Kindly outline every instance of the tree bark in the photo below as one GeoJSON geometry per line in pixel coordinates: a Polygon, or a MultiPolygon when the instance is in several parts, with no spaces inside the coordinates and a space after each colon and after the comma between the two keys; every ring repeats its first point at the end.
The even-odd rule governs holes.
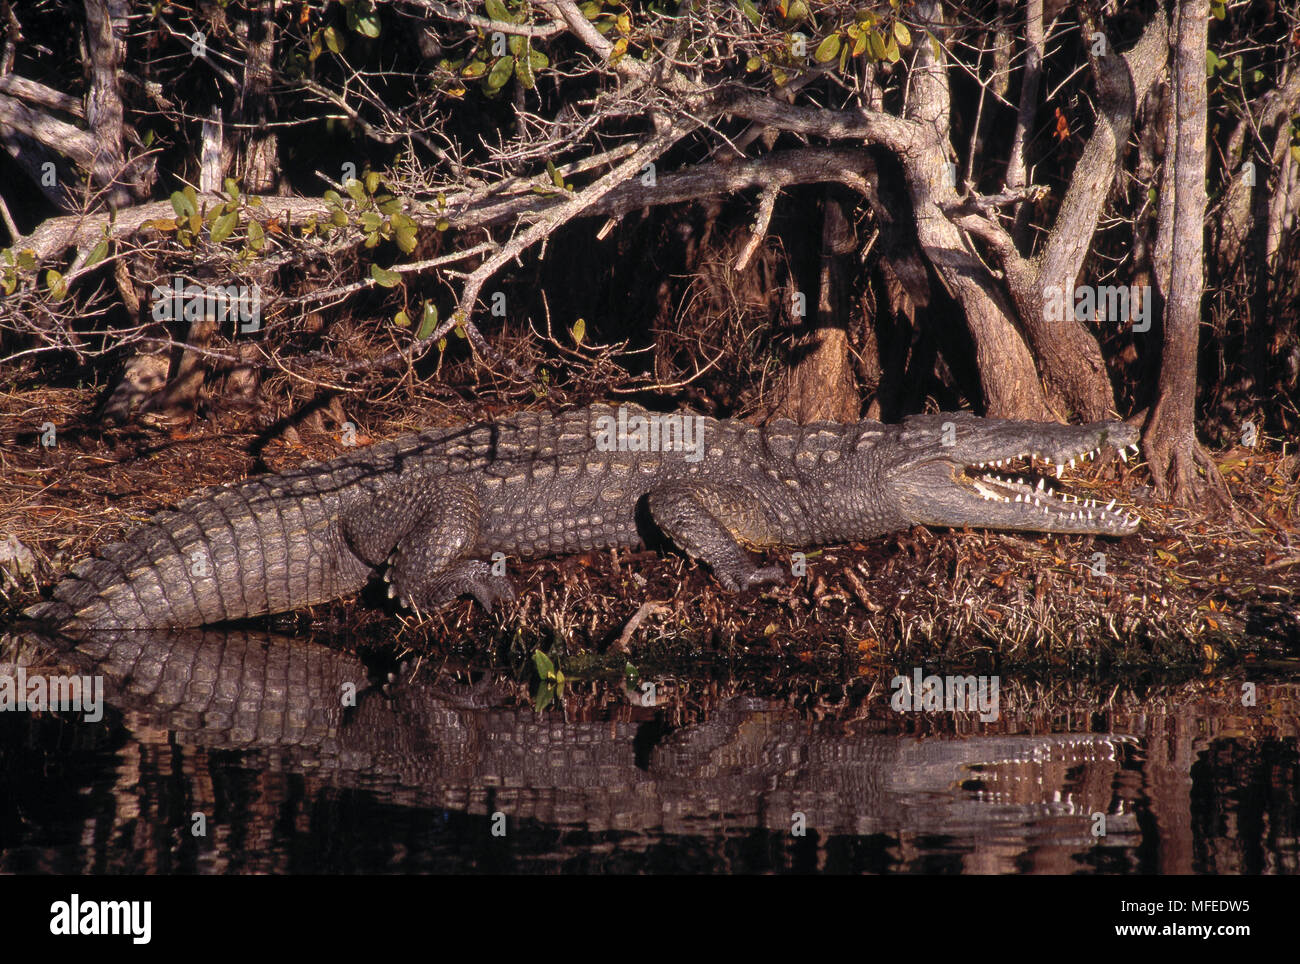
{"type": "Polygon", "coordinates": [[[1223,503],[1228,499],[1226,487],[1211,457],[1199,447],[1195,434],[1197,344],[1204,276],[1204,221],[1206,202],[1206,136],[1207,116],[1206,55],[1209,10],[1202,0],[1179,0],[1174,33],[1173,106],[1169,113],[1171,130],[1167,143],[1172,149],[1172,163],[1167,162],[1164,191],[1172,194],[1172,202],[1162,205],[1161,216],[1170,220],[1171,253],[1169,290],[1165,308],[1163,349],[1158,395],[1143,435],[1158,496],[1186,506],[1211,498],[1223,503]]]}
{"type": "Polygon", "coordinates": [[[249,20],[239,22],[238,32],[246,47],[247,57],[242,87],[238,95],[232,117],[234,123],[242,125],[235,139],[241,146],[238,170],[245,190],[251,193],[272,194],[277,192],[281,167],[278,152],[278,138],[269,123],[272,114],[271,85],[276,36],[273,0],[262,0],[249,14],[249,20]]]}
{"type": "Polygon", "coordinates": [[[86,26],[86,66],[88,78],[85,113],[88,126],[93,135],[94,155],[90,170],[94,185],[105,190],[105,199],[112,208],[121,207],[146,196],[143,180],[127,161],[125,150],[124,108],[118,87],[121,68],[125,57],[129,4],[126,0],[85,0],[86,26]]]}
{"type": "Polygon", "coordinates": [[[828,188],[825,194],[818,300],[815,317],[809,333],[795,341],[793,363],[786,371],[777,414],[804,423],[819,421],[856,422],[860,416],[860,401],[850,358],[848,334],[848,286],[844,268],[845,257],[854,251],[853,234],[839,203],[828,188]]]}
{"type": "MultiPolygon", "coordinates": [[[[928,42],[917,43],[905,114],[918,125],[909,150],[902,155],[917,224],[918,239],[922,249],[956,300],[962,305],[974,340],[986,414],[993,417],[1050,420],[1057,418],[1048,405],[1031,353],[1011,319],[1012,313],[984,265],[968,247],[963,234],[941,209],[944,202],[956,204],[957,192],[945,147],[949,142],[950,93],[945,66],[928,42]]],[[[915,7],[917,18],[938,34],[943,32],[944,18],[941,5],[933,0],[924,0],[915,7]]]]}

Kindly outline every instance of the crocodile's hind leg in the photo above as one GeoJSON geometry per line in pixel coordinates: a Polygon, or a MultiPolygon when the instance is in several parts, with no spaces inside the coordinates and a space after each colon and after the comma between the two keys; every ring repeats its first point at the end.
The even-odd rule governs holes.
{"type": "Polygon", "coordinates": [[[369,504],[347,511],[342,520],[343,533],[355,552],[372,565],[389,564],[386,578],[390,584],[389,594],[419,612],[435,609],[468,592],[490,611],[498,600],[515,599],[515,591],[505,576],[495,576],[486,560],[464,558],[466,553],[473,551],[478,541],[480,509],[474,490],[445,476],[416,486],[406,486],[377,494],[369,504]]]}
{"type": "Polygon", "coordinates": [[[708,564],[723,587],[732,591],[783,581],[787,574],[781,566],[758,567],[737,539],[752,545],[773,545],[766,518],[751,496],[741,490],[707,483],[677,482],[652,491],[648,494],[648,508],[655,523],[680,549],[708,564]]]}

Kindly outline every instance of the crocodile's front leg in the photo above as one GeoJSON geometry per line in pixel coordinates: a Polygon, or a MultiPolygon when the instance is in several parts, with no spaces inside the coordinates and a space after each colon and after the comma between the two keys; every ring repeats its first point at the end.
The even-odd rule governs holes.
{"type": "Polygon", "coordinates": [[[663,533],[691,557],[700,559],[709,565],[724,588],[735,591],[782,581],[786,578],[786,571],[780,566],[757,567],[740,543],[758,546],[778,544],[761,509],[756,505],[753,496],[737,488],[701,482],[673,482],[648,493],[648,506],[653,520],[663,533]]]}
{"type": "Polygon", "coordinates": [[[356,553],[372,565],[389,564],[390,596],[419,611],[433,610],[469,592],[489,612],[497,601],[515,599],[515,591],[506,577],[494,575],[488,562],[464,557],[477,546],[482,512],[475,491],[465,484],[444,478],[377,494],[368,504],[349,510],[342,518],[343,533],[356,553]]]}

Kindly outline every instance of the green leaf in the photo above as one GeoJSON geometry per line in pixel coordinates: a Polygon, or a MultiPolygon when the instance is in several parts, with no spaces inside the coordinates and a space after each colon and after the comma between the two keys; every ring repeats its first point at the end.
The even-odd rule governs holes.
{"type": "Polygon", "coordinates": [[[758,70],[762,65],[762,59],[756,55],[748,59],[745,66],[746,72],[751,73],[758,70]]]}
{"type": "Polygon", "coordinates": [[[411,254],[417,246],[418,237],[416,229],[405,225],[400,226],[395,226],[394,233],[394,239],[400,249],[405,254],[411,254]]]}
{"type": "Polygon", "coordinates": [[[555,668],[554,664],[547,654],[539,649],[533,651],[533,662],[540,678],[544,680],[555,678],[555,668]]]}
{"type": "Polygon", "coordinates": [[[509,14],[504,4],[501,0],[486,0],[484,6],[488,15],[492,20],[504,22],[510,22],[509,14]]]}
{"type": "Polygon", "coordinates": [[[547,56],[543,52],[533,49],[528,54],[528,63],[534,73],[542,70],[549,66],[550,62],[547,56]]]}
{"type": "Polygon", "coordinates": [[[370,233],[378,231],[383,222],[383,218],[377,213],[368,211],[361,214],[361,226],[363,231],[370,233]]]}
{"type": "Polygon", "coordinates": [[[435,225],[435,229],[440,232],[444,232],[450,228],[451,224],[447,219],[439,219],[435,225]]]}
{"type": "Polygon", "coordinates": [[[513,34],[508,36],[507,43],[508,51],[517,57],[524,55],[526,51],[527,43],[527,39],[521,35],[513,34]]]}
{"type": "Polygon", "coordinates": [[[364,187],[360,181],[354,178],[350,178],[345,181],[343,185],[348,194],[354,201],[361,202],[365,200],[366,194],[364,187]]]}
{"type": "Polygon", "coordinates": [[[342,196],[332,189],[324,191],[323,199],[331,205],[341,207],[342,205],[342,196]]]}
{"type": "Polygon", "coordinates": [[[200,206],[195,188],[191,185],[187,185],[183,190],[183,195],[189,203],[191,211],[195,213],[199,212],[200,206]]]}
{"type": "Polygon", "coordinates": [[[370,270],[371,277],[381,286],[387,288],[393,288],[401,282],[401,274],[372,263],[370,270]]]}
{"type": "Polygon", "coordinates": [[[538,712],[544,711],[553,701],[555,697],[555,685],[548,680],[541,683],[538,688],[534,703],[535,709],[538,712]]]}
{"type": "Polygon", "coordinates": [[[233,212],[222,215],[216,219],[210,229],[210,240],[217,245],[230,237],[238,223],[238,214],[233,212]]]}
{"type": "MultiPolygon", "coordinates": [[[[105,259],[109,252],[109,241],[106,237],[98,243],[87,258],[84,264],[83,268],[89,268],[99,263],[105,259]]],[[[11,264],[13,258],[10,254],[11,264]]]]}
{"type": "Polygon", "coordinates": [[[484,60],[474,59],[469,62],[461,71],[462,77],[473,79],[481,76],[487,72],[487,65],[484,60]]]}
{"type": "Polygon", "coordinates": [[[1211,1],[1211,13],[1214,18],[1221,21],[1225,19],[1226,15],[1226,6],[1222,3],[1218,3],[1211,1]]]}
{"type": "Polygon", "coordinates": [[[893,35],[890,35],[886,41],[885,54],[885,58],[888,62],[893,63],[897,62],[900,58],[900,50],[897,42],[893,35]]]}
{"type": "Polygon", "coordinates": [[[45,276],[46,285],[52,298],[56,300],[61,300],[67,295],[67,284],[62,274],[58,271],[54,269],[47,269],[45,276]]]}
{"type": "Polygon", "coordinates": [[[344,41],[334,26],[329,26],[323,32],[323,39],[326,47],[333,53],[337,55],[342,52],[344,41]]]}
{"type": "Polygon", "coordinates": [[[832,34],[821,40],[814,53],[814,60],[819,63],[826,63],[832,61],[839,55],[841,40],[839,34],[832,34]]]}
{"type": "Polygon", "coordinates": [[[399,311],[394,317],[394,324],[399,327],[406,328],[410,327],[412,323],[411,319],[404,309],[399,311]]]}
{"type": "Polygon", "coordinates": [[[247,230],[248,240],[249,247],[253,250],[261,250],[265,243],[265,233],[260,223],[255,220],[250,219],[247,230]]]}
{"type": "Polygon", "coordinates": [[[426,301],[424,305],[421,323],[417,334],[417,338],[422,340],[431,336],[438,324],[438,314],[437,307],[430,302],[426,301]]]}
{"type": "Polygon", "coordinates": [[[548,159],[546,163],[546,167],[553,183],[558,189],[563,189],[564,185],[564,178],[558,171],[554,163],[548,159]]]}
{"type": "Polygon", "coordinates": [[[367,194],[374,195],[380,184],[380,175],[376,172],[371,171],[366,173],[364,177],[364,186],[367,194]]]}
{"type": "Polygon", "coordinates": [[[534,74],[527,58],[517,58],[515,64],[515,75],[522,87],[527,90],[535,89],[536,85],[534,74]]]}
{"type": "Polygon", "coordinates": [[[488,89],[494,91],[503,87],[508,81],[514,69],[515,61],[514,56],[505,56],[498,59],[488,74],[486,84],[488,89]]]}
{"type": "Polygon", "coordinates": [[[585,330],[586,324],[584,319],[580,317],[576,320],[571,329],[571,334],[576,345],[581,345],[585,335],[585,330]]]}
{"type": "Polygon", "coordinates": [[[237,199],[240,195],[240,190],[236,180],[228,177],[224,179],[223,185],[225,192],[231,197],[237,199]]]}
{"type": "Polygon", "coordinates": [[[172,193],[170,200],[172,206],[178,218],[187,218],[196,212],[197,208],[191,205],[189,198],[181,192],[177,191],[172,193]]]}
{"type": "Polygon", "coordinates": [[[340,210],[336,209],[332,212],[330,220],[333,225],[340,227],[345,226],[348,222],[347,214],[340,210]]]}
{"type": "Polygon", "coordinates": [[[910,31],[904,23],[896,20],[893,25],[893,35],[899,45],[904,46],[910,46],[911,42],[911,36],[910,31]]]}
{"type": "Polygon", "coordinates": [[[757,28],[761,26],[761,16],[753,3],[749,0],[740,0],[740,7],[744,15],[749,21],[753,27],[757,28]]]}
{"type": "Polygon", "coordinates": [[[368,3],[362,4],[352,3],[346,5],[348,25],[352,30],[372,39],[380,37],[380,24],[378,16],[368,3]]]}

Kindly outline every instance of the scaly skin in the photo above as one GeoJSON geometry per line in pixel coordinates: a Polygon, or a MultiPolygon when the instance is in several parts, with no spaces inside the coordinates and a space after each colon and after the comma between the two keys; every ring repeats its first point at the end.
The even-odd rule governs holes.
{"type": "Polygon", "coordinates": [[[1135,444],[1137,431],[1118,422],[1079,427],[982,419],[963,413],[915,416],[898,425],[776,422],[766,427],[693,416],[699,447],[684,451],[680,434],[671,450],[638,451],[640,408],[596,406],[558,414],[524,413],[492,423],[425,431],[277,475],[262,476],[200,494],[159,515],[77,567],[30,616],[76,628],[188,627],[291,610],[354,594],[379,570],[391,582],[390,594],[416,609],[430,609],[469,593],[487,607],[515,593],[489,562],[495,552],[526,558],[612,547],[639,547],[655,528],[688,554],[709,564],[723,587],[735,591],[785,579],[780,566],[756,567],[745,548],[811,547],[866,539],[915,524],[1120,535],[1135,531],[1138,519],[1115,511],[1074,503],[978,470],[980,464],[1026,456],[1064,463],[1100,448],[1135,444]]]}

